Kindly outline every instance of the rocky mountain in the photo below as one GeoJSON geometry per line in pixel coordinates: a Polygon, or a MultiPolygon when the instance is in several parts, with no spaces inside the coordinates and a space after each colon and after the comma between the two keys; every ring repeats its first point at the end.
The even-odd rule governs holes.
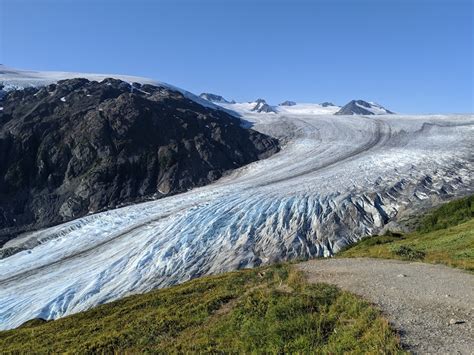
{"type": "Polygon", "coordinates": [[[109,78],[100,82],[83,79],[69,79],[45,86],[6,91],[0,105],[2,109],[0,119],[0,245],[19,233],[52,225],[102,210],[151,198],[157,198],[184,191],[216,180],[229,170],[268,156],[278,151],[278,141],[252,130],[241,128],[239,120],[223,111],[205,107],[169,87],[127,82],[109,78]]]}
{"type": "Polygon", "coordinates": [[[372,102],[368,102],[361,100],[352,100],[335,113],[337,115],[371,115],[388,114],[392,114],[395,112],[392,112],[382,106],[372,102]]]}
{"type": "Polygon", "coordinates": [[[255,106],[250,110],[252,111],[262,113],[262,112],[267,113],[274,113],[278,112],[263,99],[260,98],[255,101],[255,106]]]}
{"type": "Polygon", "coordinates": [[[279,106],[295,106],[296,104],[296,102],[287,100],[279,104],[279,106]]]}
{"type": "Polygon", "coordinates": [[[201,93],[199,96],[199,97],[214,103],[235,103],[235,101],[229,101],[222,97],[222,96],[210,93],[201,93]]]}

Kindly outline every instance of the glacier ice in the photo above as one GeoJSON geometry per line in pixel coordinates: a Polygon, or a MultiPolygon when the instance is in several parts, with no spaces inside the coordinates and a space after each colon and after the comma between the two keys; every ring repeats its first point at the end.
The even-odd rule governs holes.
{"type": "Polygon", "coordinates": [[[386,223],[413,209],[435,203],[440,199],[473,192],[474,115],[405,116],[397,115],[371,117],[354,116],[312,115],[304,113],[246,114],[245,119],[253,123],[256,130],[281,138],[284,148],[272,157],[243,167],[213,184],[170,197],[92,215],[27,235],[28,248],[0,261],[0,329],[13,328],[32,318],[39,317],[50,319],[81,311],[124,296],[185,281],[194,277],[283,260],[305,257],[329,256],[349,243],[381,230],[386,223]]]}

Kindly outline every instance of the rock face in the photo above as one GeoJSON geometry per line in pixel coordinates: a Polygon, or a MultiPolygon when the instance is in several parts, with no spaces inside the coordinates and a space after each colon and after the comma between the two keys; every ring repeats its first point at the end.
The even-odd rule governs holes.
{"type": "Polygon", "coordinates": [[[7,92],[1,103],[0,130],[0,246],[21,232],[44,227],[73,219],[91,213],[125,204],[185,191],[193,187],[206,184],[221,177],[224,172],[275,153],[279,148],[276,140],[255,131],[242,128],[239,120],[222,111],[204,107],[186,98],[180,93],[167,88],[149,85],[131,84],[115,79],[107,79],[99,83],[85,79],[69,79],[41,88],[32,88],[7,92]]]}
{"type": "Polygon", "coordinates": [[[366,115],[389,114],[394,114],[392,112],[382,106],[374,103],[370,103],[362,100],[352,100],[335,113],[335,115],[366,115]]]}
{"type": "Polygon", "coordinates": [[[260,98],[255,101],[255,106],[250,110],[252,111],[262,113],[276,113],[276,111],[272,106],[268,105],[264,99],[260,99],[260,98]]]}

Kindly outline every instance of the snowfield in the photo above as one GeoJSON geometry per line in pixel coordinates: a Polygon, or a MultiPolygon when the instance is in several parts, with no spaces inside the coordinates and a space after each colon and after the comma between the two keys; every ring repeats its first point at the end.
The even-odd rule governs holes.
{"type": "MultiPolygon", "coordinates": [[[[338,111],[342,107],[336,106],[330,106],[324,107],[320,104],[308,103],[295,103],[295,105],[289,106],[271,106],[273,110],[275,110],[277,114],[286,115],[312,115],[333,114],[338,111]]],[[[215,104],[226,109],[231,112],[234,112],[243,117],[254,114],[253,110],[258,102],[227,103],[219,102],[215,102],[215,104]]]]}
{"type": "Polygon", "coordinates": [[[255,129],[281,139],[284,144],[282,151],[267,159],[253,163],[237,170],[213,184],[178,195],[88,216],[11,241],[4,247],[15,245],[26,249],[0,261],[0,329],[13,328],[32,318],[54,319],[132,294],[185,281],[195,277],[283,260],[305,257],[329,256],[349,243],[379,231],[389,222],[409,211],[433,204],[441,199],[473,192],[474,115],[411,116],[391,115],[371,117],[300,114],[294,113],[245,113],[244,119],[253,123],[255,129]]]}

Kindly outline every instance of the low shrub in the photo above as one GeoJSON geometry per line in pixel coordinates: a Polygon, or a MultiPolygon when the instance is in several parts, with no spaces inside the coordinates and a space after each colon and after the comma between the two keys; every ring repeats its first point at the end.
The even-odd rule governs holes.
{"type": "Polygon", "coordinates": [[[409,246],[404,245],[400,245],[392,249],[392,252],[404,259],[407,260],[420,260],[424,259],[425,255],[426,255],[425,252],[417,250],[409,246]]]}

